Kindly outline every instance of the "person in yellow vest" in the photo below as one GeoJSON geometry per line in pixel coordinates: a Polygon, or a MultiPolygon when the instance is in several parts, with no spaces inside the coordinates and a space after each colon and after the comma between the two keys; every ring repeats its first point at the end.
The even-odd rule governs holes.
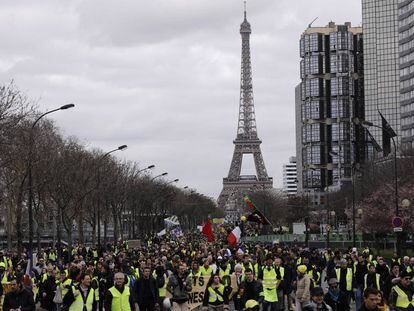
{"type": "Polygon", "coordinates": [[[0,280],[1,284],[4,284],[9,282],[8,277],[9,279],[9,274],[7,270],[6,272],[6,264],[5,266],[4,262],[0,262],[0,280]]]}
{"type": "Polygon", "coordinates": [[[218,274],[216,274],[210,278],[206,286],[206,289],[204,294],[203,305],[203,311],[211,310],[216,311],[220,311],[229,310],[228,286],[227,288],[220,282],[220,278],[218,274]]]}
{"type": "Polygon", "coordinates": [[[259,272],[259,276],[258,277],[262,282],[264,298],[262,306],[263,306],[263,311],[269,310],[274,311],[278,310],[278,299],[277,288],[278,278],[275,268],[273,264],[273,256],[270,254],[266,255],[266,260],[265,264],[259,272]]]}
{"type": "Polygon", "coordinates": [[[376,269],[375,265],[371,264],[369,264],[368,269],[368,274],[367,272],[364,276],[364,290],[368,288],[374,288],[380,291],[383,290],[383,285],[380,274],[376,273],[376,269]]]}
{"type": "Polygon", "coordinates": [[[91,286],[91,279],[90,275],[82,273],[80,277],[80,283],[76,286],[72,286],[71,290],[69,290],[63,299],[63,304],[64,308],[68,308],[69,311],[97,311],[97,305],[94,290],[91,286]]]}
{"type": "Polygon", "coordinates": [[[3,251],[0,251],[0,263],[4,263],[6,271],[11,265],[12,267],[12,263],[11,260],[10,260],[5,256],[3,251]]]}
{"type": "Polygon", "coordinates": [[[168,282],[168,277],[167,272],[162,265],[159,265],[155,268],[154,273],[155,271],[155,276],[154,276],[158,289],[159,299],[158,303],[160,306],[164,303],[163,302],[166,297],[167,290],[166,290],[168,282]]]}
{"type": "Polygon", "coordinates": [[[55,263],[57,259],[57,257],[55,249],[50,249],[49,252],[48,256],[48,260],[53,263],[55,263]]]}
{"type": "Polygon", "coordinates": [[[201,275],[201,271],[199,265],[200,264],[196,261],[193,261],[191,267],[190,271],[189,272],[189,276],[192,277],[200,277],[201,275]]]}
{"type": "Polygon", "coordinates": [[[414,287],[411,281],[411,275],[407,271],[403,271],[400,276],[400,281],[392,288],[390,296],[388,300],[388,303],[391,310],[400,311],[410,310],[410,311],[414,309],[414,287]]]}
{"type": "Polygon", "coordinates": [[[204,265],[200,267],[200,272],[201,276],[211,276],[213,273],[213,268],[211,267],[208,259],[205,259],[203,264],[204,265]]]}
{"type": "Polygon", "coordinates": [[[336,269],[335,268],[336,276],[337,281],[338,279],[339,289],[342,291],[346,294],[347,298],[347,302],[350,303],[353,293],[354,288],[353,283],[353,268],[348,268],[348,263],[346,259],[341,259],[339,263],[340,263],[340,267],[336,269]]]}
{"type": "Polygon", "coordinates": [[[277,289],[279,305],[279,310],[283,309],[284,311],[284,300],[285,292],[284,294],[285,278],[285,269],[282,264],[282,259],[278,257],[279,258],[276,258],[274,263],[277,276],[277,289]]]}
{"type": "Polygon", "coordinates": [[[114,277],[114,286],[110,288],[107,292],[105,297],[104,310],[107,311],[135,311],[135,306],[132,294],[131,293],[129,287],[125,286],[124,279],[125,281],[125,275],[121,272],[117,272],[114,277]]]}
{"type": "MultiPolygon", "coordinates": [[[[62,299],[66,295],[73,285],[73,281],[69,278],[68,273],[67,271],[61,271],[59,275],[58,279],[56,283],[56,286],[60,288],[59,289],[61,294],[62,299]]],[[[62,304],[63,303],[56,303],[56,310],[59,311],[61,310],[62,304]]]]}
{"type": "Polygon", "coordinates": [[[222,260],[219,267],[219,275],[222,280],[224,276],[229,276],[231,272],[231,264],[226,261],[228,260],[222,260]]]}

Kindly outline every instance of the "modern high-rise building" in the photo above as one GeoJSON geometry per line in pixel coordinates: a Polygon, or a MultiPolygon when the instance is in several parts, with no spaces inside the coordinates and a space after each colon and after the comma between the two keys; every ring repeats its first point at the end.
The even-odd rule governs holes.
{"type": "Polygon", "coordinates": [[[364,160],[364,131],[353,123],[353,117],[364,118],[362,27],[352,27],[349,22],[339,26],[332,22],[327,27],[308,27],[301,36],[300,43],[301,71],[301,90],[300,99],[295,99],[301,103],[300,118],[301,134],[297,157],[302,157],[296,162],[301,163],[302,183],[299,187],[305,192],[312,192],[323,205],[325,191],[335,186],[341,187],[345,183],[351,183],[352,166],[364,160]]]}
{"type": "Polygon", "coordinates": [[[289,159],[289,163],[285,164],[283,164],[283,192],[289,195],[296,195],[297,193],[297,182],[298,184],[297,176],[296,161],[296,157],[290,157],[289,159]]]}
{"type": "MultiPolygon", "coordinates": [[[[409,1],[393,0],[362,0],[362,17],[364,37],[363,43],[364,57],[364,70],[365,114],[365,120],[373,123],[378,126],[382,125],[379,113],[379,110],[397,134],[399,141],[401,132],[400,101],[399,44],[398,2],[404,3],[409,1]]],[[[381,145],[383,141],[382,130],[379,128],[372,127],[370,131],[377,142],[381,145]]]]}
{"type": "Polygon", "coordinates": [[[407,0],[403,1],[399,1],[398,7],[399,21],[399,44],[400,66],[400,101],[401,123],[401,141],[403,149],[414,149],[414,0],[407,0]]]}

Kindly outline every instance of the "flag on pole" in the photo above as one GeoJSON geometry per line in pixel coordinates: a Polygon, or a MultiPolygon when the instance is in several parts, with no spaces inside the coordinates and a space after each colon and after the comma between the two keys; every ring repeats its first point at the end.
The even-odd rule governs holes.
{"type": "Polygon", "coordinates": [[[243,199],[244,201],[252,211],[252,215],[251,213],[247,218],[248,221],[257,222],[257,223],[261,223],[264,225],[271,225],[271,223],[260,210],[258,210],[251,199],[246,195],[243,199]]]}
{"type": "Polygon", "coordinates": [[[159,237],[165,235],[166,233],[166,229],[165,229],[161,230],[161,231],[157,233],[157,237],[158,235],[159,237]]]}
{"type": "Polygon", "coordinates": [[[167,227],[168,228],[176,226],[179,226],[180,224],[180,223],[177,216],[173,215],[169,217],[164,219],[165,224],[167,227]]]}
{"type": "Polygon", "coordinates": [[[255,210],[256,208],[254,204],[250,198],[248,197],[250,196],[245,195],[243,198],[243,199],[246,204],[250,209],[255,210]]]}
{"type": "Polygon", "coordinates": [[[202,228],[202,232],[207,238],[209,242],[211,242],[215,241],[215,237],[213,231],[212,224],[210,218],[203,224],[202,228]]]}
{"type": "Polygon", "coordinates": [[[232,231],[227,237],[227,242],[228,240],[229,245],[235,246],[240,241],[241,235],[241,230],[239,226],[236,226],[232,231]]]}
{"type": "Polygon", "coordinates": [[[392,138],[397,136],[397,135],[390,125],[381,113],[382,112],[378,111],[381,117],[382,124],[382,128],[383,150],[384,156],[386,156],[391,153],[391,140],[392,138]]]}
{"type": "Polygon", "coordinates": [[[266,218],[260,211],[256,209],[256,210],[251,213],[247,218],[247,221],[253,222],[260,223],[264,225],[270,225],[270,223],[266,218]]]}

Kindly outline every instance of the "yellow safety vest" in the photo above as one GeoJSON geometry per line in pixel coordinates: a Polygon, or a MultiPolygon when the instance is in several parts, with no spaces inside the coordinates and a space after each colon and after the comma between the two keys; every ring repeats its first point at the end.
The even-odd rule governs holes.
{"type": "MultiPolygon", "coordinates": [[[[75,297],[75,301],[73,302],[69,308],[69,311],[83,311],[84,307],[85,307],[87,311],[91,311],[93,307],[94,299],[94,291],[91,287],[88,294],[89,295],[85,298],[85,302],[82,295],[82,293],[75,297]]],[[[72,286],[72,291],[76,290],[76,288],[72,286]]],[[[79,291],[81,292],[80,288],[79,291]]]]}
{"type": "Polygon", "coordinates": [[[129,299],[130,297],[130,289],[126,286],[124,286],[124,290],[121,294],[118,289],[116,287],[112,287],[108,290],[111,292],[113,299],[112,298],[111,310],[114,311],[131,311],[129,299]]]}
{"type": "Polygon", "coordinates": [[[94,258],[98,258],[98,251],[97,250],[93,250],[93,256],[94,258]]]}
{"type": "Polygon", "coordinates": [[[9,283],[8,282],[8,272],[4,272],[3,276],[1,280],[1,284],[9,283]]]}
{"type": "Polygon", "coordinates": [[[193,276],[198,277],[202,276],[201,275],[201,273],[200,268],[198,272],[194,274],[192,270],[189,274],[190,277],[195,277],[193,276]]]}
{"type": "Polygon", "coordinates": [[[200,270],[201,276],[211,276],[211,275],[213,271],[212,267],[210,266],[206,269],[204,266],[204,264],[201,268],[200,266],[200,270]]]}
{"type": "Polygon", "coordinates": [[[136,279],[140,278],[140,272],[139,268],[135,268],[134,271],[134,275],[136,279]]]}
{"type": "Polygon", "coordinates": [[[220,284],[218,288],[215,289],[219,292],[218,293],[211,287],[213,286],[208,287],[209,297],[209,303],[213,303],[218,302],[216,301],[222,302],[224,301],[223,297],[224,291],[224,285],[220,284]]]}
{"type": "MultiPolygon", "coordinates": [[[[351,268],[347,268],[346,281],[346,290],[348,291],[352,291],[352,281],[353,275],[352,270],[351,268]]],[[[337,271],[336,272],[338,283],[339,284],[341,276],[341,269],[339,268],[335,270],[337,271]]]]}
{"type": "Polygon", "coordinates": [[[311,280],[314,284],[319,282],[320,278],[320,273],[317,271],[313,269],[311,270],[309,270],[307,274],[308,274],[311,279],[311,280]],[[316,279],[314,279],[314,270],[316,273],[316,279]]]}
{"type": "Polygon", "coordinates": [[[273,267],[269,270],[268,271],[267,267],[263,267],[263,283],[262,281],[264,297],[265,301],[270,302],[276,302],[278,301],[277,290],[277,275],[274,267],[273,267]]]}
{"type": "Polygon", "coordinates": [[[98,301],[99,301],[99,280],[97,276],[96,276],[92,278],[92,281],[95,281],[97,285],[97,287],[95,290],[94,288],[95,292],[95,300],[98,301]]]}
{"type": "Polygon", "coordinates": [[[49,256],[49,260],[54,261],[56,261],[56,254],[54,252],[50,252],[48,258],[49,256]]]}
{"type": "Polygon", "coordinates": [[[61,286],[62,298],[65,296],[70,289],[72,285],[72,280],[68,278],[69,279],[67,279],[61,283],[61,286]]]}
{"type": "Polygon", "coordinates": [[[394,290],[398,295],[395,306],[398,308],[402,308],[405,309],[409,307],[410,305],[414,306],[414,294],[411,301],[409,301],[407,294],[397,285],[393,287],[394,290]]]}
{"type": "Polygon", "coordinates": [[[231,268],[230,264],[227,264],[227,266],[225,270],[224,271],[221,267],[219,270],[219,275],[221,279],[224,276],[230,275],[230,272],[231,268]]]}
{"type": "Polygon", "coordinates": [[[169,279],[165,274],[163,275],[164,279],[164,285],[160,288],[159,289],[159,296],[162,297],[166,297],[166,289],[169,279]]]}
{"type": "MultiPolygon", "coordinates": [[[[378,290],[381,290],[380,285],[380,276],[377,272],[376,275],[376,285],[378,290]]],[[[367,280],[368,274],[365,274],[364,279],[364,291],[367,287],[367,280]]]]}

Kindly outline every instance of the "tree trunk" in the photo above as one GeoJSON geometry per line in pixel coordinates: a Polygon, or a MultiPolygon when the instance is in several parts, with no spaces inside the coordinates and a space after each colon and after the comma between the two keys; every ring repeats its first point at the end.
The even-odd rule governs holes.
{"type": "MultiPolygon", "coordinates": [[[[16,224],[17,244],[17,248],[20,254],[21,250],[22,252],[23,244],[22,223],[22,205],[23,201],[24,185],[24,180],[20,185],[19,187],[16,205],[16,224]]],[[[11,230],[10,232],[10,237],[11,235],[11,230]]],[[[13,218],[9,219],[12,220],[12,219],[13,218]]]]}
{"type": "Polygon", "coordinates": [[[105,249],[107,244],[108,243],[107,236],[107,222],[105,218],[104,223],[104,243],[105,249]]]}
{"type": "Polygon", "coordinates": [[[83,218],[82,213],[79,213],[79,216],[77,220],[78,228],[78,240],[80,244],[84,244],[84,237],[83,218]]]}
{"type": "Polygon", "coordinates": [[[113,206],[112,210],[113,222],[114,233],[113,231],[114,245],[118,244],[117,243],[118,239],[118,224],[116,212],[116,210],[113,206]]]}

